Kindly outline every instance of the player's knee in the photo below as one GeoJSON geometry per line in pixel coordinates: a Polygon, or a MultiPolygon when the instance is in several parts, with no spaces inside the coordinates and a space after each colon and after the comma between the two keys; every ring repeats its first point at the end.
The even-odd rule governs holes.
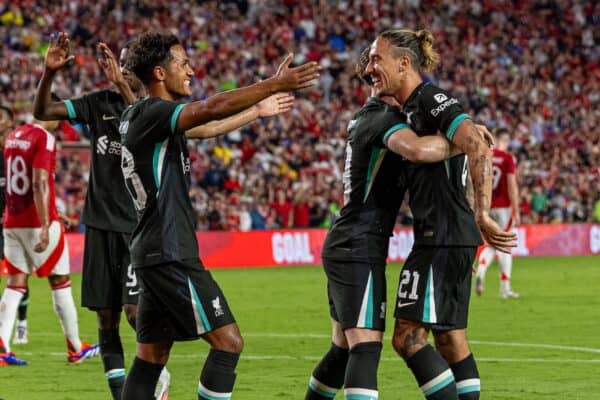
{"type": "Polygon", "coordinates": [[[136,324],[137,306],[133,304],[127,304],[123,306],[124,310],[127,321],[131,327],[135,330],[136,326],[136,324]]]}
{"type": "Polygon", "coordinates": [[[48,277],[48,280],[52,288],[53,287],[58,286],[63,284],[70,280],[70,276],[68,275],[52,275],[48,277]]]}
{"type": "Polygon", "coordinates": [[[397,321],[393,337],[392,338],[392,345],[395,351],[405,360],[409,358],[417,352],[427,344],[427,330],[423,327],[408,321],[403,321],[397,321]]]}
{"type": "Polygon", "coordinates": [[[117,329],[119,325],[120,318],[120,314],[119,310],[105,309],[97,310],[98,327],[102,330],[110,330],[117,329]]]}

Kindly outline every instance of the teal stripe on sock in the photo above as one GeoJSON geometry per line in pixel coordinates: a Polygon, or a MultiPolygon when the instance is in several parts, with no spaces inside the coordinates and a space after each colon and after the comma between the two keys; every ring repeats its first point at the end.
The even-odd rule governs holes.
{"type": "Polygon", "coordinates": [[[199,389],[198,394],[201,396],[205,399],[210,400],[230,400],[231,398],[230,396],[224,397],[217,397],[209,395],[203,391],[199,389]]]}
{"type": "Polygon", "coordinates": [[[454,377],[451,375],[436,385],[425,391],[423,391],[423,393],[426,397],[444,388],[453,382],[454,382],[454,377]]]}
{"type": "Polygon", "coordinates": [[[467,386],[457,389],[457,392],[459,395],[462,394],[481,391],[480,390],[480,385],[470,385],[472,386],[467,386]]]}
{"type": "Polygon", "coordinates": [[[311,383],[309,383],[309,388],[314,392],[324,397],[333,399],[336,395],[336,393],[333,393],[327,392],[317,387],[311,383]]]}
{"type": "Polygon", "coordinates": [[[347,400],[377,400],[377,397],[374,397],[369,395],[357,394],[348,394],[344,396],[344,399],[347,400]]]}
{"type": "Polygon", "coordinates": [[[119,370],[121,371],[116,371],[108,373],[106,373],[106,376],[108,380],[114,379],[116,378],[120,378],[125,376],[125,370],[119,370]]]}

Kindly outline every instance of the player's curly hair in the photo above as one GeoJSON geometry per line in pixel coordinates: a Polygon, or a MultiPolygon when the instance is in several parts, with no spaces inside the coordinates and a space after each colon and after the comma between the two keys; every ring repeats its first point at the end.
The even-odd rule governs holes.
{"type": "Polygon", "coordinates": [[[389,41],[396,50],[396,56],[404,55],[408,55],[414,68],[422,72],[432,71],[436,66],[439,61],[439,53],[433,48],[434,40],[433,34],[427,30],[420,30],[416,31],[408,29],[393,29],[382,32],[379,36],[389,41]]]}
{"type": "Polygon", "coordinates": [[[130,45],[127,54],[126,64],[127,68],[135,74],[144,84],[148,84],[151,80],[154,67],[159,66],[164,66],[171,60],[172,56],[170,51],[171,47],[181,44],[179,40],[175,35],[165,33],[153,32],[144,33],[130,45]]]}
{"type": "Polygon", "coordinates": [[[370,75],[366,74],[366,68],[369,62],[369,58],[370,46],[367,46],[361,53],[359,59],[355,67],[355,72],[358,77],[369,86],[372,86],[372,80],[370,75]]]}

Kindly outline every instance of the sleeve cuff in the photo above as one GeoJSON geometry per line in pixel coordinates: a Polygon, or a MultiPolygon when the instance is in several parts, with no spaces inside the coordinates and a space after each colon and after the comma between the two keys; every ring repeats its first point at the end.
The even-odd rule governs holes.
{"type": "Polygon", "coordinates": [[[170,122],[171,131],[174,135],[176,133],[177,123],[178,118],[181,111],[185,105],[186,104],[178,104],[172,114],[170,122]]]}
{"type": "Polygon", "coordinates": [[[395,125],[388,129],[384,135],[382,140],[384,145],[387,147],[387,143],[389,138],[392,134],[398,130],[403,129],[409,128],[409,125],[408,125],[404,123],[400,123],[395,125]]]}
{"type": "Polygon", "coordinates": [[[77,115],[75,111],[74,107],[71,100],[64,100],[64,103],[67,109],[69,119],[72,121],[74,121],[77,119],[77,115]]]}
{"type": "Polygon", "coordinates": [[[446,138],[447,136],[448,140],[452,140],[458,126],[465,120],[470,118],[471,117],[467,114],[463,113],[463,114],[458,115],[452,122],[446,133],[446,138]]]}

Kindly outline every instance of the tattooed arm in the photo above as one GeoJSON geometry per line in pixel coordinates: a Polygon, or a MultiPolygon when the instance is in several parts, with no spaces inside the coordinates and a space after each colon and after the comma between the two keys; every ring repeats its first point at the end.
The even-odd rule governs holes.
{"type": "Polygon", "coordinates": [[[489,244],[493,246],[497,249],[504,252],[510,252],[510,248],[515,246],[515,234],[503,231],[489,216],[489,212],[491,204],[492,182],[492,153],[489,147],[478,132],[475,126],[470,119],[465,119],[458,127],[452,139],[453,143],[468,156],[469,166],[474,192],[474,202],[476,219],[483,235],[489,244]]]}

